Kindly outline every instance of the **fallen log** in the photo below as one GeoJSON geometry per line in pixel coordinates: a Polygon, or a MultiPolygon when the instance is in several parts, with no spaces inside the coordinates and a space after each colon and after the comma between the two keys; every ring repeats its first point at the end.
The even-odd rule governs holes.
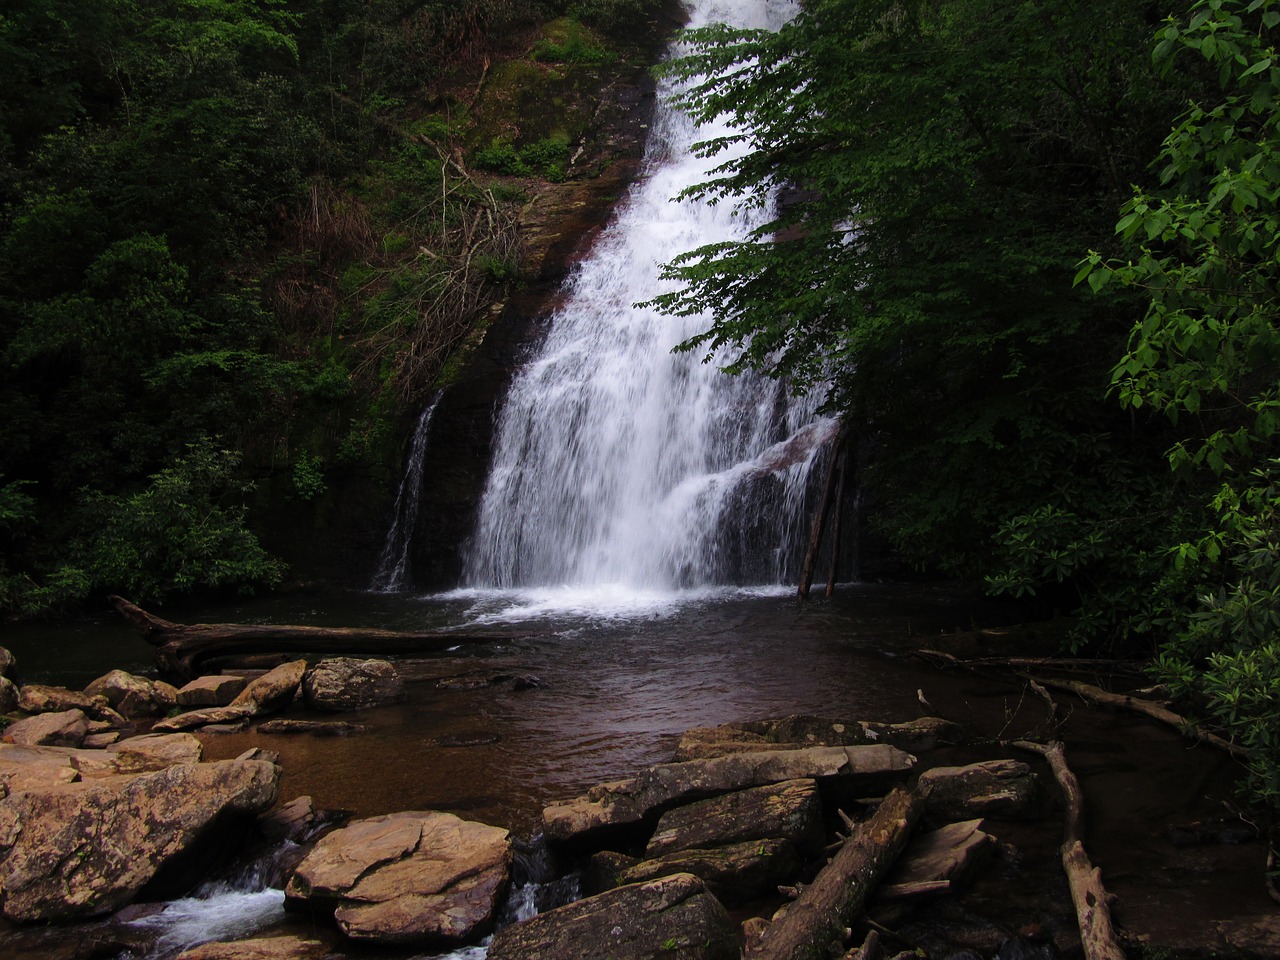
{"type": "Polygon", "coordinates": [[[186,682],[199,675],[201,664],[218,657],[271,653],[360,654],[419,654],[446,649],[460,644],[498,642],[546,635],[533,633],[519,634],[468,633],[435,631],[398,631],[367,627],[335,627],[304,625],[205,623],[185,624],[165,620],[118,596],[110,596],[107,601],[127,620],[137,628],[147,642],[156,648],[157,667],[163,676],[186,682]]]}
{"type": "Polygon", "coordinates": [[[829,957],[831,944],[843,944],[847,930],[864,910],[870,894],[906,845],[911,832],[924,810],[923,800],[910,791],[897,787],[883,801],[869,820],[858,824],[835,856],[780,917],[767,928],[760,940],[747,951],[746,960],[817,960],[829,957]]]}
{"type": "Polygon", "coordinates": [[[1025,741],[1015,741],[1012,746],[1040,754],[1045,757],[1067,801],[1061,857],[1077,915],[1080,935],[1086,960],[1124,960],[1125,955],[1116,938],[1110,914],[1109,898],[1102,883],[1100,871],[1091,864],[1083,845],[1083,795],[1077,779],[1067,765],[1062,742],[1055,741],[1047,745],[1025,741]]]}

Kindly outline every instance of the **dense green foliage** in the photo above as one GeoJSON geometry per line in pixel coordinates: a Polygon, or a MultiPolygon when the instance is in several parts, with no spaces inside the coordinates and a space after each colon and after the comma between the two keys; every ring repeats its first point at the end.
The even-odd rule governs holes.
{"type": "Polygon", "coordinates": [[[901,555],[923,567],[984,578],[994,591],[1035,597],[1077,617],[1074,642],[1148,653],[1194,709],[1206,710],[1253,750],[1256,796],[1280,797],[1280,553],[1280,449],[1279,210],[1277,4],[1271,0],[1202,0],[1165,6],[1145,2],[813,0],[778,35],[713,27],[691,34],[692,53],[672,68],[688,85],[684,105],[703,120],[727,115],[744,131],[702,145],[723,163],[690,194],[771,203],[769,186],[787,188],[771,219],[746,242],[702,248],[669,265],[680,289],[655,301],[672,313],[709,312],[711,328],[688,344],[735,370],[750,367],[787,379],[798,389],[820,389],[873,450],[863,476],[877,522],[901,555]]]}
{"type": "MultiPolygon", "coordinates": [[[[0,607],[36,610],[117,589],[152,598],[180,590],[237,588],[275,582],[281,569],[263,555],[247,505],[248,478],[260,480],[257,502],[317,503],[336,474],[382,469],[397,418],[425,393],[489,302],[516,276],[515,200],[479,186],[464,165],[469,107],[453,95],[451,84],[473,98],[477,79],[504,42],[527,48],[539,22],[571,12],[602,26],[624,26],[647,5],[627,0],[14,0],[0,12],[0,445],[0,607]]],[[[559,176],[568,145],[557,142],[513,154],[531,172],[559,176]]],[[[594,56],[586,27],[563,56],[594,56]]]]}

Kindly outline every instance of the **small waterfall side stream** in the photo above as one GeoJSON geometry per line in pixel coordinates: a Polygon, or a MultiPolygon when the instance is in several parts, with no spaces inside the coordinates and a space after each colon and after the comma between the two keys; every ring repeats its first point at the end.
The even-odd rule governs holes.
{"type": "MultiPolygon", "coordinates": [[[[730,126],[699,127],[671,106],[672,85],[660,84],[644,175],[569,284],[565,305],[553,315],[538,353],[516,376],[498,421],[493,459],[465,564],[464,584],[471,588],[617,587],[658,592],[727,584],[778,584],[793,575],[808,475],[834,424],[815,417],[816,401],[791,398],[784,384],[749,374],[731,377],[720,369],[733,355],[722,353],[710,364],[697,353],[673,353],[674,347],[710,326],[710,317],[671,318],[634,305],[670,288],[660,277],[663,264],[700,245],[743,238],[771,212],[674,199],[687,187],[709,178],[723,156],[709,160],[692,155],[695,142],[730,135],[730,126]]],[[[720,21],[747,28],[777,28],[797,10],[791,0],[698,0],[690,6],[691,26],[720,21]]]]}
{"type": "Polygon", "coordinates": [[[389,527],[377,569],[369,585],[371,591],[377,593],[395,593],[408,589],[411,585],[410,555],[413,535],[417,518],[430,429],[435,412],[443,395],[443,391],[438,391],[427,404],[417,422],[406,461],[404,476],[398,490],[389,527]]]}

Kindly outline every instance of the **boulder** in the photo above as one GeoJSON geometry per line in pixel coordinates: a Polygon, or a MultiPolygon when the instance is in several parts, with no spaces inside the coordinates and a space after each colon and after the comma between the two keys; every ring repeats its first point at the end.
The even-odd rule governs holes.
{"type": "Polygon", "coordinates": [[[297,660],[282,664],[255,679],[232,700],[231,707],[248,707],[251,715],[282,709],[292,702],[298,691],[307,667],[306,660],[297,660]]]}
{"type": "Polygon", "coordinates": [[[104,697],[113,709],[127,719],[137,719],[161,715],[166,711],[161,701],[157,698],[153,682],[118,669],[113,670],[89,684],[83,692],[90,697],[104,697]]]}
{"type": "Polygon", "coordinates": [[[7,648],[0,646],[0,677],[6,678],[12,681],[16,674],[16,667],[17,663],[16,658],[7,648]]]}
{"type": "Polygon", "coordinates": [[[168,682],[156,679],[153,683],[153,692],[157,701],[163,708],[163,713],[167,713],[177,707],[177,688],[168,682]]]}
{"type": "MultiPolygon", "coordinates": [[[[750,840],[783,839],[808,852],[815,852],[823,846],[823,815],[816,780],[801,779],[737,791],[670,810],[662,815],[645,851],[645,857],[651,858],[676,851],[725,845],[750,840]]],[[[695,870],[689,870],[697,875],[704,875],[695,870]]]]}
{"type": "Polygon", "coordinates": [[[20,694],[19,689],[8,677],[0,676],[0,714],[7,714],[15,711],[19,708],[20,694]]]}
{"type": "Polygon", "coordinates": [[[128,903],[166,867],[195,866],[201,855],[226,843],[219,829],[240,818],[252,817],[275,802],[279,768],[269,763],[224,761],[214,763],[180,765],[134,777],[108,777],[13,793],[0,803],[0,908],[7,919],[19,922],[72,920],[113,912],[128,903]]]}
{"type": "Polygon", "coordinates": [[[990,859],[997,844],[996,838],[981,829],[983,820],[971,820],[949,824],[931,833],[915,836],[876,894],[880,901],[910,899],[946,891],[961,883],[990,859]]]}
{"type": "Polygon", "coordinates": [[[732,906],[769,896],[775,896],[779,885],[793,883],[802,864],[793,845],[785,840],[767,839],[749,841],[706,849],[685,849],[646,859],[617,871],[615,877],[616,885],[633,884],[682,873],[692,874],[703,880],[707,887],[722,903],[732,906]]]}
{"type": "Polygon", "coordinates": [[[257,732],[272,735],[307,734],[322,736],[345,736],[364,731],[365,727],[359,724],[339,721],[312,721],[292,719],[274,719],[258,725],[257,732]]]}
{"type": "Polygon", "coordinates": [[[59,712],[41,713],[13,723],[6,728],[2,738],[4,742],[24,746],[60,746],[79,747],[88,733],[87,718],[79,708],[59,712]]]}
{"type": "Polygon", "coordinates": [[[159,733],[178,732],[216,725],[243,723],[253,712],[253,706],[247,704],[222,707],[212,707],[193,710],[158,722],[152,726],[152,731],[159,733]]]}
{"type": "Polygon", "coordinates": [[[851,790],[871,791],[883,788],[886,778],[900,776],[912,767],[916,758],[888,745],[843,747],[814,747],[796,750],[749,752],[702,760],[657,765],[646,770],[634,779],[595,787],[584,797],[547,806],[543,813],[544,835],[550,843],[578,842],[600,832],[636,824],[679,803],[750,787],[796,779],[814,779],[834,783],[851,790]]]}
{"type": "Polygon", "coordinates": [[[336,712],[357,710],[384,704],[398,702],[405,698],[405,684],[395,668],[389,661],[376,659],[332,658],[321,661],[305,673],[303,681],[303,691],[307,704],[316,709],[336,712]]]}
{"type": "Polygon", "coordinates": [[[1030,816],[1038,812],[1039,791],[1036,777],[1026,763],[1010,759],[999,759],[955,767],[938,767],[922,772],[917,783],[917,791],[925,801],[928,813],[938,819],[955,821],[986,817],[1010,819],[1030,816]]]}
{"type": "Polygon", "coordinates": [[[60,687],[37,684],[31,684],[20,687],[19,709],[30,714],[53,712],[63,712],[74,709],[80,710],[90,717],[111,722],[123,726],[124,718],[111,708],[105,697],[94,696],[60,687]]]}
{"type": "Polygon", "coordinates": [[[738,722],[711,728],[694,728],[682,735],[673,758],[678,761],[716,757],[746,751],[795,749],[807,746],[838,746],[887,744],[912,754],[934,750],[940,742],[955,743],[963,738],[963,730],[958,724],[938,718],[924,717],[898,724],[836,719],[809,715],[794,715],[778,719],[738,722]]]}
{"type": "Polygon", "coordinates": [[[187,950],[178,955],[174,960],[321,960],[333,954],[323,942],[290,936],[260,938],[229,942],[210,942],[187,950]]]}
{"type": "Polygon", "coordinates": [[[509,878],[512,854],[508,831],[438,812],[406,812],[360,820],[325,836],[297,867],[286,887],[287,904],[297,907],[308,901],[334,907],[334,917],[342,933],[353,939],[376,944],[458,944],[489,929],[509,878]]]}
{"type": "Polygon", "coordinates": [[[736,928],[723,907],[696,876],[679,874],[644,883],[628,885],[544,913],[498,931],[488,948],[488,960],[650,960],[661,957],[673,960],[739,960],[736,928]]]}
{"type": "Polygon", "coordinates": [[[192,680],[175,692],[176,702],[180,707],[193,708],[215,706],[228,706],[248,686],[244,677],[234,676],[206,675],[192,680]]]}

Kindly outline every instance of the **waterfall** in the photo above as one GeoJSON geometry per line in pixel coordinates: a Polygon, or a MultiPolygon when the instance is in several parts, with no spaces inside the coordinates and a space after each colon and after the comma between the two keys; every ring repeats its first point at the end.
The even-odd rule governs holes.
{"type": "MultiPolygon", "coordinates": [[[[709,178],[711,169],[725,160],[693,157],[692,144],[731,133],[728,127],[700,127],[670,106],[672,86],[660,85],[643,175],[587,258],[577,268],[536,356],[517,374],[499,417],[493,459],[466,560],[465,581],[470,587],[619,586],[660,591],[712,585],[777,583],[793,575],[806,480],[818,451],[835,426],[814,416],[815,402],[789,398],[784,384],[751,374],[729,376],[718,368],[733,357],[722,353],[710,364],[694,353],[673,354],[673,347],[710,326],[710,317],[671,318],[634,305],[668,288],[660,278],[662,265],[679,254],[707,243],[740,239],[769,218],[772,210],[735,210],[733,204],[673,200],[684,188],[709,178]]],[[[693,0],[691,26],[724,21],[740,27],[778,28],[798,7],[787,0],[693,0]]]]}
{"type": "Polygon", "coordinates": [[[437,392],[420,415],[412,439],[404,473],[397,495],[390,524],[379,560],[379,564],[369,586],[370,591],[380,593],[393,593],[402,591],[411,586],[410,559],[412,540],[417,518],[428,439],[432,419],[443,392],[437,392]]]}

